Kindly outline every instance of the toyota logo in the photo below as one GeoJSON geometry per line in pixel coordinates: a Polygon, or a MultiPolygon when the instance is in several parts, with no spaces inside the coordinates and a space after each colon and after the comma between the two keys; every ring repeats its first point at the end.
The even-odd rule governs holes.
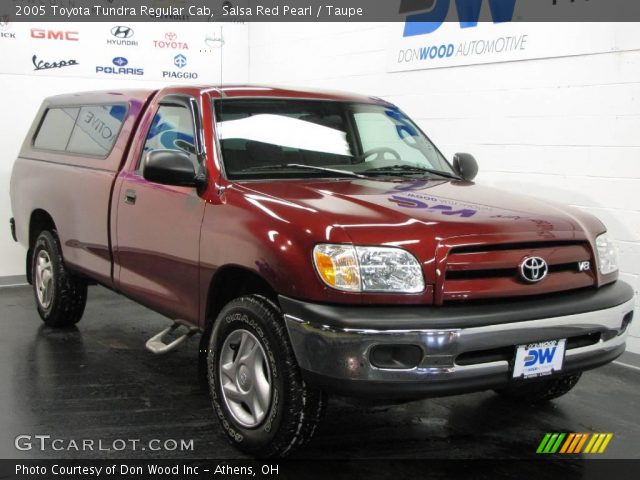
{"type": "Polygon", "coordinates": [[[173,32],[167,32],[169,33],[165,33],[165,39],[170,42],[175,41],[177,38],[177,34],[173,32]]]}
{"type": "Polygon", "coordinates": [[[111,33],[114,37],[121,38],[129,38],[133,36],[134,35],[134,31],[130,28],[125,26],[116,26],[111,29],[111,33]]]}
{"type": "Polygon", "coordinates": [[[540,257],[525,257],[520,266],[520,275],[526,282],[533,283],[539,282],[545,278],[548,272],[548,266],[545,260],[540,257]]]}

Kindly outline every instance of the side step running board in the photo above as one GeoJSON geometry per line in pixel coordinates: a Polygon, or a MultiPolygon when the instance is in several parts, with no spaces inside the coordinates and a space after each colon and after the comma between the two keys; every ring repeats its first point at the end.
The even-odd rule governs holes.
{"type": "Polygon", "coordinates": [[[186,340],[192,336],[200,332],[200,330],[196,327],[186,325],[176,320],[172,325],[151,338],[146,343],[146,348],[151,352],[158,355],[167,353],[175,349],[186,340]],[[187,329],[186,333],[167,344],[164,342],[164,338],[170,334],[171,334],[181,327],[187,329]]]}

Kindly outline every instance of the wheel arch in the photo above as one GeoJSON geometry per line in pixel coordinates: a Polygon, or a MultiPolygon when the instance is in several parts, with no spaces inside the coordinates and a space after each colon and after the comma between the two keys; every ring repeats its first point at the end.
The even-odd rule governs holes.
{"type": "Polygon", "coordinates": [[[36,241],[41,232],[48,230],[54,232],[56,231],[56,225],[51,215],[46,210],[38,208],[32,211],[29,222],[29,231],[28,248],[26,258],[26,270],[27,280],[29,284],[32,284],[32,271],[31,267],[33,250],[36,241]]]}
{"type": "Polygon", "coordinates": [[[258,273],[253,270],[239,265],[232,264],[219,267],[212,278],[210,283],[206,300],[205,320],[205,328],[211,328],[220,312],[225,305],[235,298],[246,295],[262,295],[277,304],[277,295],[276,291],[271,284],[258,273]]]}

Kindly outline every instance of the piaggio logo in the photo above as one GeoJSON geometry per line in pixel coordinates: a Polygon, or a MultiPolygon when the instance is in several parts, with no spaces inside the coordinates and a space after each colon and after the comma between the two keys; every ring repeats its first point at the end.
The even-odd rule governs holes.
{"type": "Polygon", "coordinates": [[[116,38],[107,39],[107,45],[126,46],[137,46],[138,42],[131,39],[134,35],[134,30],[127,26],[114,26],[110,31],[112,36],[116,38]]]}
{"type": "Polygon", "coordinates": [[[187,64],[187,60],[185,56],[181,54],[180,54],[174,57],[174,65],[179,68],[184,68],[187,64]]]}
{"type": "Polygon", "coordinates": [[[153,43],[156,48],[164,49],[183,50],[189,50],[188,44],[184,42],[178,41],[178,35],[173,32],[166,32],[163,40],[154,40],[153,43]]]}
{"type": "MultiPolygon", "coordinates": [[[[163,78],[180,79],[197,79],[199,75],[195,72],[173,71],[163,71],[163,78]]],[[[187,57],[182,54],[178,54],[173,58],[173,63],[177,68],[181,69],[187,66],[187,57]]]]}
{"type": "Polygon", "coordinates": [[[613,437],[613,433],[546,433],[535,452],[539,454],[577,454],[581,453],[590,454],[600,454],[604,453],[608,445],[613,437]]]}
{"type": "Polygon", "coordinates": [[[51,30],[39,29],[31,29],[31,37],[35,39],[59,40],[74,41],[78,41],[79,33],[74,31],[51,30]]]}
{"type": "MultiPolygon", "coordinates": [[[[429,34],[437,30],[446,19],[450,9],[451,0],[401,0],[399,13],[419,12],[407,16],[404,31],[403,37],[429,34]]],[[[477,26],[481,10],[484,0],[455,0],[455,5],[459,19],[461,28],[468,28],[477,26]]],[[[491,14],[494,23],[512,22],[516,0],[488,0],[491,14]]]]}

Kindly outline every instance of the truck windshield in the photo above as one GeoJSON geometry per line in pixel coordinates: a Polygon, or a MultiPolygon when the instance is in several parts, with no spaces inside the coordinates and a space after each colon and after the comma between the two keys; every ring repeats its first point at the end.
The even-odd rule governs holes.
{"type": "Polygon", "coordinates": [[[384,105],[331,101],[276,99],[226,99],[215,101],[216,130],[221,147],[226,175],[231,179],[252,179],[275,178],[371,176],[426,176],[457,177],[442,155],[412,121],[397,108],[384,105]]]}

